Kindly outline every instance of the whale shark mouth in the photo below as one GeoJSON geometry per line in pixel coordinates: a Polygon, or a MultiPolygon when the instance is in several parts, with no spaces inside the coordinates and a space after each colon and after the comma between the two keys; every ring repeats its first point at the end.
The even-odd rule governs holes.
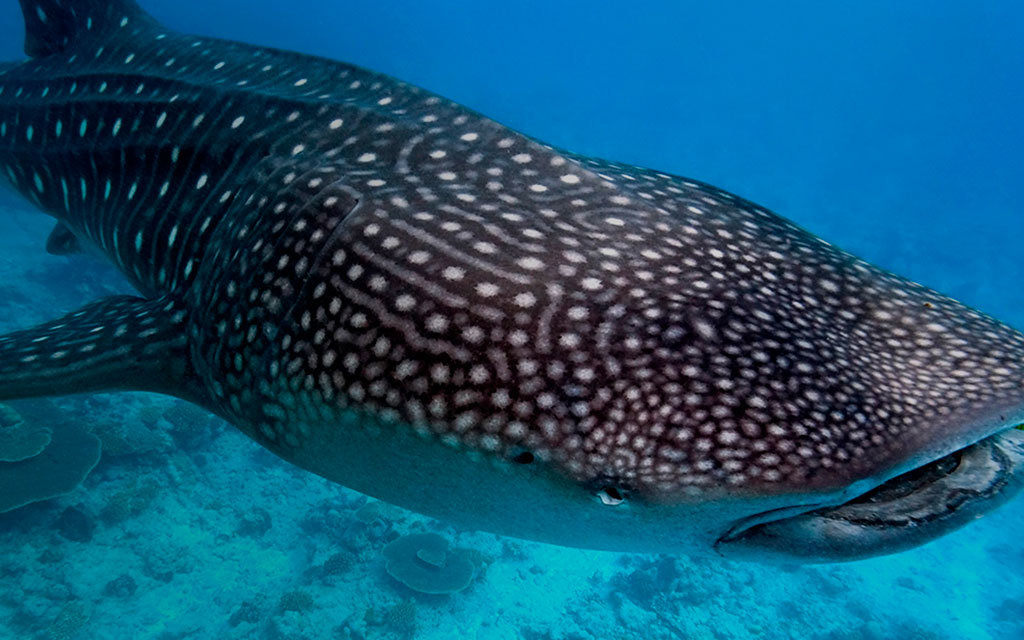
{"type": "Polygon", "coordinates": [[[759,514],[740,523],[716,542],[716,549],[726,557],[807,562],[833,562],[854,560],[902,551],[926,543],[969,523],[1006,502],[1024,487],[1024,430],[1008,429],[899,475],[845,503],[803,512],[785,509],[759,514]]]}

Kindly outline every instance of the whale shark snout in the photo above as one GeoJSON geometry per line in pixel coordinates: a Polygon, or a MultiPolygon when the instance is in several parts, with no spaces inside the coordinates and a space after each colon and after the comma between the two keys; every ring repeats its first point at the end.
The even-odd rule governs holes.
{"type": "MultiPolygon", "coordinates": [[[[877,309],[861,317],[845,338],[832,337],[832,347],[847,342],[845,361],[859,367],[858,380],[869,381],[871,394],[858,397],[859,409],[850,404],[845,429],[830,442],[853,448],[843,465],[815,466],[799,487],[793,486],[792,504],[772,502],[770,508],[736,520],[715,543],[716,551],[729,557],[824,562],[852,560],[904,550],[933,540],[968,523],[1010,500],[1024,485],[1024,432],[1013,428],[1024,420],[1024,352],[1019,332],[958,303],[908,283],[898,284],[886,275],[882,287],[897,286],[883,293],[883,300],[900,300],[901,311],[877,309]],[[861,432],[857,417],[869,410],[876,423],[861,432]],[[865,440],[882,445],[876,448],[855,445],[865,440]],[[814,485],[822,490],[808,494],[802,491],[814,485]]],[[[771,487],[763,485],[750,491],[771,494],[771,487]]]]}
{"type": "Polygon", "coordinates": [[[716,550],[727,557],[815,562],[831,562],[860,559],[905,550],[933,540],[971,522],[1013,498],[1024,488],[1024,432],[1011,428],[895,477],[845,503],[791,515],[784,511],[759,514],[740,522],[715,543],[716,550]]]}
{"type": "MultiPolygon", "coordinates": [[[[801,350],[759,359],[750,347],[749,333],[741,345],[716,345],[742,362],[766,361],[779,366],[774,377],[764,374],[757,381],[780,392],[772,402],[760,402],[757,394],[732,386],[732,394],[745,409],[725,415],[707,433],[717,437],[733,423],[747,439],[732,439],[729,447],[704,445],[705,457],[722,459],[723,453],[736,448],[757,453],[728,456],[720,468],[731,468],[742,473],[723,477],[705,490],[712,496],[729,487],[721,502],[742,501],[744,507],[724,517],[714,547],[719,554],[735,558],[813,562],[845,561],[897,552],[928,542],[962,526],[1010,500],[1024,485],[1024,431],[1012,428],[1024,421],[1024,341],[1018,331],[926,288],[860,264],[851,265],[843,290],[844,303],[828,311],[828,320],[817,326],[809,316],[794,316],[789,347],[801,350]],[[812,373],[805,363],[816,362],[812,373]]],[[[787,334],[784,322],[771,335],[787,334]]],[[[702,456],[699,445],[688,460],[702,456]]]]}

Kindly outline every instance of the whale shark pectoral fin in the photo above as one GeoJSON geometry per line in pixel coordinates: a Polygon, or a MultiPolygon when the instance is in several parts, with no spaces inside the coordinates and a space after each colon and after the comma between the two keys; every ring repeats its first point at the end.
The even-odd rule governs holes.
{"type": "Polygon", "coordinates": [[[46,242],[46,252],[52,255],[63,256],[81,253],[83,249],[80,242],[75,234],[62,223],[58,222],[49,235],[46,242]]]}
{"type": "Polygon", "coordinates": [[[176,302],[163,298],[149,300],[130,296],[116,296],[97,301],[58,319],[35,327],[0,336],[0,400],[103,391],[128,390],[156,391],[188,398],[185,313],[176,302]]]}

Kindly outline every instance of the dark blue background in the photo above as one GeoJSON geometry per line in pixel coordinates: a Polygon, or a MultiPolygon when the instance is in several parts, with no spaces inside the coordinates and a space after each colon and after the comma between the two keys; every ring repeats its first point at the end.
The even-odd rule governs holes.
{"type": "MultiPolygon", "coordinates": [[[[711,182],[771,207],[863,256],[950,293],[1023,327],[1024,185],[1021,157],[1024,141],[1024,6],[1018,2],[874,1],[851,3],[738,1],[714,3],[664,0],[628,3],[587,0],[494,2],[338,1],[149,0],[143,5],[173,28],[332,56],[384,71],[457,99],[511,126],[574,150],[663,169],[711,182]]],[[[0,2],[0,58],[19,56],[21,25],[15,1],[0,2]]]]}

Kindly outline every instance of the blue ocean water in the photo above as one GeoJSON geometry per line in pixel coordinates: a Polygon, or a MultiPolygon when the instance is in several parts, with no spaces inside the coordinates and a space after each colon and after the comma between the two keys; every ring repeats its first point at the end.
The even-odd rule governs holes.
{"type": "MultiPolygon", "coordinates": [[[[441,93],[531,135],[580,152],[692,176],[766,205],[854,253],[1024,328],[1023,216],[1024,8],[1014,2],[670,2],[405,2],[150,0],[142,4],[171,28],[313,53],[377,69],[441,93]]],[[[629,556],[565,549],[462,531],[375,503],[279,462],[224,425],[156,396],[117,395],[66,400],[22,409],[27,414],[86,424],[104,439],[104,459],[80,488],[66,496],[11,512],[0,519],[0,636],[15,638],[641,638],[1024,638],[1024,555],[1016,542],[1024,517],[1020,500],[941,541],[896,556],[826,567],[766,566],[680,557],[629,556]],[[422,596],[396,583],[384,570],[380,550],[395,535],[427,529],[479,554],[481,569],[468,588],[447,596],[422,596]]],[[[90,259],[45,256],[46,219],[10,196],[0,217],[0,322],[5,328],[38,322],[123,286],[111,270],[90,259]]],[[[21,25],[15,2],[0,4],[0,60],[20,57],[21,25]]]]}

